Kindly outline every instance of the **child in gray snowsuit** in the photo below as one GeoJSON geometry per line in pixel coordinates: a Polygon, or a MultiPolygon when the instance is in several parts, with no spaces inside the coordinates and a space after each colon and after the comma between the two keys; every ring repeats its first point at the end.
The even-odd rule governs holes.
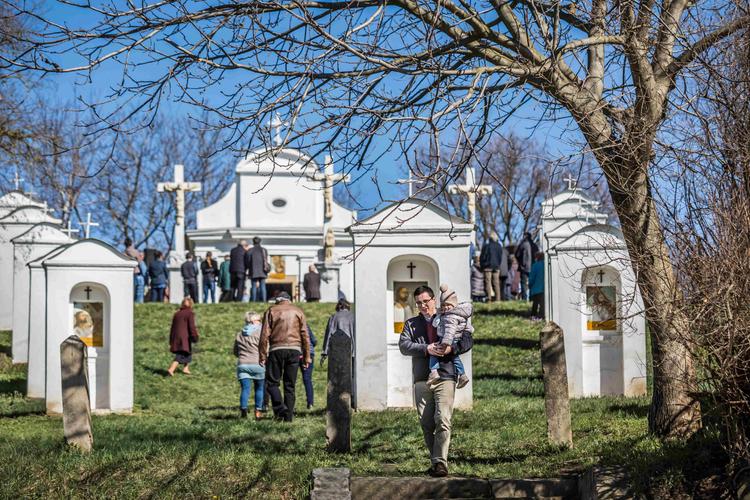
{"type": "MultiPolygon", "coordinates": [[[[474,329],[471,323],[471,316],[474,308],[470,302],[458,303],[458,298],[455,292],[443,283],[440,288],[441,312],[434,317],[433,324],[437,330],[438,335],[441,345],[452,345],[452,350],[456,351],[456,344],[461,338],[464,333],[472,334],[474,329]]],[[[469,380],[460,357],[456,355],[453,359],[453,364],[458,375],[457,388],[462,388],[468,384],[469,380]]],[[[427,385],[430,389],[439,381],[438,368],[439,364],[438,357],[430,355],[429,360],[430,375],[427,380],[427,385]]]]}

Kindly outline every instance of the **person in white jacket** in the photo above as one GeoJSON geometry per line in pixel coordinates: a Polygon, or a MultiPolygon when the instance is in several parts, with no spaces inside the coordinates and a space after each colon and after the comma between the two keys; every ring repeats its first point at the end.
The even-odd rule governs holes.
{"type": "MultiPolygon", "coordinates": [[[[440,344],[451,346],[455,352],[456,344],[464,334],[472,334],[474,329],[471,323],[471,317],[474,309],[470,302],[458,303],[458,298],[455,292],[445,284],[441,284],[440,291],[441,312],[433,317],[433,324],[436,328],[440,344]]],[[[438,357],[430,355],[429,360],[430,375],[427,380],[427,385],[429,389],[439,381],[438,367],[439,363],[438,357]]],[[[468,384],[469,378],[466,374],[463,364],[459,356],[455,356],[453,363],[458,375],[457,388],[462,388],[468,384]]]]}

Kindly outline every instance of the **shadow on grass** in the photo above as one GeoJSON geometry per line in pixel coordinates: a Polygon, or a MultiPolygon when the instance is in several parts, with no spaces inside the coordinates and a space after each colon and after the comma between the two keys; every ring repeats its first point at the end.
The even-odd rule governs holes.
{"type": "Polygon", "coordinates": [[[496,347],[498,346],[518,349],[537,350],[540,348],[539,341],[535,340],[519,338],[478,338],[474,337],[474,344],[476,346],[483,345],[496,347]]]}
{"type": "Polygon", "coordinates": [[[27,408],[20,409],[15,408],[7,410],[8,411],[0,409],[0,418],[16,418],[29,416],[36,415],[41,416],[46,415],[44,404],[40,402],[38,405],[33,405],[27,408]]]}
{"type": "Polygon", "coordinates": [[[10,344],[0,343],[0,354],[5,354],[6,356],[11,357],[12,351],[12,347],[10,344]]]}
{"type": "Polygon", "coordinates": [[[523,310],[505,309],[477,309],[474,314],[482,316],[503,317],[513,317],[524,318],[526,319],[531,318],[530,304],[528,309],[523,310]]]}
{"type": "Polygon", "coordinates": [[[649,408],[648,406],[641,403],[629,401],[611,403],[608,407],[608,411],[613,412],[618,412],[635,417],[644,418],[648,416],[649,408]]]}
{"type": "Polygon", "coordinates": [[[542,375],[540,374],[531,376],[529,375],[516,375],[508,373],[494,373],[492,374],[480,374],[474,376],[474,380],[501,381],[525,381],[542,380],[542,375]]]}
{"type": "Polygon", "coordinates": [[[168,371],[166,369],[162,368],[157,368],[144,365],[142,365],[142,368],[147,371],[155,375],[164,377],[168,377],[169,375],[168,371]]]}
{"type": "Polygon", "coordinates": [[[16,392],[23,394],[25,394],[27,389],[27,384],[25,378],[12,378],[14,379],[0,381],[0,394],[12,394],[16,392]]]}

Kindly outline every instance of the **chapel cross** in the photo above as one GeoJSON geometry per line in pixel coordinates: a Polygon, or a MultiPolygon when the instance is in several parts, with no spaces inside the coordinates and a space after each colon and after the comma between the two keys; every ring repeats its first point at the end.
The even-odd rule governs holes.
{"type": "Polygon", "coordinates": [[[184,254],[184,229],[185,207],[185,192],[197,192],[201,191],[201,183],[195,182],[184,182],[184,166],[178,164],[174,166],[174,182],[168,182],[158,183],[157,187],[157,191],[161,193],[166,192],[175,192],[175,197],[176,219],[174,231],[174,246],[176,255],[181,259],[184,254]]]}
{"type": "Polygon", "coordinates": [[[600,283],[603,283],[603,278],[605,274],[605,272],[604,271],[600,269],[600,271],[596,274],[598,275],[600,279],[600,283]]]}
{"type": "Polygon", "coordinates": [[[411,169],[409,169],[408,174],[408,179],[398,179],[396,182],[399,184],[408,184],[408,192],[410,199],[413,195],[413,185],[421,182],[417,179],[413,178],[411,169]]]}
{"type": "Polygon", "coordinates": [[[282,121],[277,111],[272,118],[268,123],[269,129],[273,129],[273,139],[275,146],[280,146],[283,144],[283,140],[281,132],[283,126],[289,126],[289,122],[282,121]]]}
{"type": "Polygon", "coordinates": [[[61,230],[62,232],[66,233],[68,237],[72,237],[73,232],[74,233],[78,233],[80,229],[73,229],[72,226],[72,222],[69,218],[67,227],[61,230]]]}
{"type": "Polygon", "coordinates": [[[18,168],[16,167],[15,171],[15,175],[13,180],[15,184],[15,189],[16,191],[20,191],[20,187],[22,182],[24,179],[19,177],[18,168]]]}
{"type": "Polygon", "coordinates": [[[350,181],[350,176],[346,174],[340,173],[338,174],[334,173],[334,166],[331,156],[327,155],[325,159],[324,173],[316,172],[313,175],[313,179],[324,182],[325,219],[330,220],[333,215],[333,189],[335,184],[340,181],[345,183],[350,181]]]}
{"type": "MultiPolygon", "coordinates": [[[[473,167],[468,166],[465,168],[466,178],[466,184],[462,185],[448,185],[448,192],[451,194],[457,194],[466,195],[468,202],[468,217],[473,229],[476,227],[476,201],[477,195],[488,195],[492,193],[493,189],[491,185],[478,185],[476,182],[475,172],[473,167]]],[[[475,240],[476,236],[475,230],[472,229],[473,235],[471,240],[475,240]]]]}
{"type": "Polygon", "coordinates": [[[89,211],[87,214],[87,219],[85,223],[79,223],[80,226],[85,228],[84,231],[84,236],[87,240],[90,236],[90,230],[92,226],[98,227],[99,223],[92,222],[91,218],[91,214],[89,211]]]}
{"type": "Polygon", "coordinates": [[[413,263],[414,262],[410,262],[408,266],[406,266],[410,271],[410,279],[413,279],[413,272],[416,267],[413,263]]]}
{"type": "Polygon", "coordinates": [[[90,294],[93,290],[89,287],[91,286],[87,286],[84,290],[85,291],[87,296],[87,300],[90,300],[90,294]]]}
{"type": "Polygon", "coordinates": [[[568,190],[571,191],[575,190],[577,186],[577,179],[572,177],[572,176],[569,172],[568,177],[564,178],[563,177],[563,181],[567,182],[568,186],[568,190]]]}

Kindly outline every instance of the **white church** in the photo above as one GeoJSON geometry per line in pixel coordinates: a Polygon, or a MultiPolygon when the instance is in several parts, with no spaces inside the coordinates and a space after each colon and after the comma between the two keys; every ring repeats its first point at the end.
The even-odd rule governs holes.
{"type": "Polygon", "coordinates": [[[351,262],[343,258],[352,253],[352,240],[346,229],[356,220],[356,212],[343,207],[333,200],[333,183],[348,181],[346,175],[334,174],[332,161],[328,157],[323,170],[312,158],[295,149],[285,148],[266,149],[262,148],[251,153],[236,165],[234,181],[221,199],[214,204],[197,211],[196,228],[186,231],[190,247],[202,258],[210,250],[214,256],[227,254],[242,239],[250,241],[254,237],[260,237],[262,246],[267,249],[271,263],[271,271],[266,283],[270,298],[277,291],[286,291],[297,300],[304,300],[302,280],[310,265],[317,263],[321,270],[323,301],[336,301],[338,289],[352,301],[354,273],[351,262]],[[324,269],[326,246],[332,254],[324,269]]]}

